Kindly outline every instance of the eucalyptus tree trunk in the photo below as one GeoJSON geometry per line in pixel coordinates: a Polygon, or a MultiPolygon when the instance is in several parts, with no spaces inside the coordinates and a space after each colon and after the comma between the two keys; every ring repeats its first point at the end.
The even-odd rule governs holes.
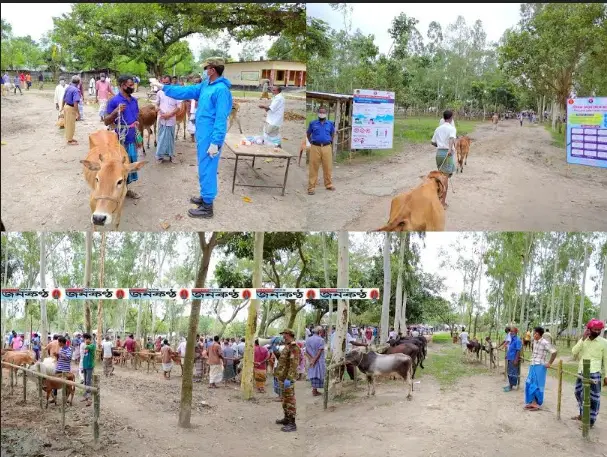
{"type": "Polygon", "coordinates": [[[556,277],[558,260],[559,255],[560,247],[557,247],[554,260],[553,267],[552,289],[551,292],[550,315],[550,330],[552,334],[554,331],[554,305],[555,293],[557,285],[557,275],[556,277]]]}
{"type": "MultiPolygon", "coordinates": [[[[44,289],[46,286],[46,233],[44,232],[40,232],[40,287],[44,289]]],[[[47,305],[46,300],[40,300],[41,329],[41,342],[45,347],[48,343],[48,328],[47,305]]]]}
{"type": "Polygon", "coordinates": [[[391,268],[390,264],[391,250],[391,232],[385,232],[383,259],[384,279],[384,285],[381,319],[380,338],[381,342],[387,342],[389,330],[389,314],[391,291],[391,268]]]}
{"type": "MultiPolygon", "coordinates": [[[[338,299],[336,331],[332,356],[331,364],[336,364],[341,362],[344,358],[345,346],[345,338],[347,330],[349,309],[349,300],[338,299]]],[[[337,288],[347,288],[349,280],[348,274],[349,272],[349,233],[346,231],[340,231],[338,235],[338,265],[337,288]]],[[[341,395],[341,378],[334,379],[335,395],[341,395]]]]}
{"type": "MultiPolygon", "coordinates": [[[[138,308],[136,324],[136,331],[135,338],[138,342],[140,340],[141,332],[141,328],[142,308],[142,300],[138,300],[138,308]]],[[[172,334],[168,337],[172,339],[172,334]]]]}
{"type": "MultiPolygon", "coordinates": [[[[93,243],[92,238],[92,232],[88,231],[85,234],[85,261],[84,284],[85,288],[91,288],[92,264],[92,247],[93,243]]],[[[92,332],[91,311],[91,306],[89,300],[85,300],[84,307],[84,314],[85,332],[90,334],[92,332]]]]}
{"type": "MultiPolygon", "coordinates": [[[[323,256],[323,266],[325,283],[325,287],[331,288],[330,280],[329,275],[328,258],[326,242],[326,236],[325,232],[321,232],[321,236],[323,256]]],[[[329,321],[329,329],[332,324],[333,320],[332,321],[333,305],[333,300],[329,299],[328,307],[329,321]]]]}
{"type": "MultiPolygon", "coordinates": [[[[253,397],[254,343],[254,336],[256,332],[257,316],[260,299],[253,299],[249,305],[247,323],[245,335],[245,350],[242,369],[241,380],[241,392],[244,400],[249,400],[253,397]]],[[[254,239],[253,278],[253,288],[261,288],[262,280],[262,270],[264,237],[264,232],[255,232],[254,239]]]]}
{"type": "Polygon", "coordinates": [[[394,330],[397,334],[401,329],[400,327],[402,314],[403,296],[403,273],[404,265],[405,243],[405,236],[404,232],[400,232],[399,235],[400,246],[399,255],[398,272],[396,285],[395,300],[394,330]]]}
{"type": "Polygon", "coordinates": [[[578,331],[578,337],[581,336],[583,327],[583,320],[585,296],[585,288],[589,254],[588,243],[584,243],[584,253],[583,276],[581,285],[580,298],[580,307],[578,313],[578,323],[577,327],[578,331]]]}

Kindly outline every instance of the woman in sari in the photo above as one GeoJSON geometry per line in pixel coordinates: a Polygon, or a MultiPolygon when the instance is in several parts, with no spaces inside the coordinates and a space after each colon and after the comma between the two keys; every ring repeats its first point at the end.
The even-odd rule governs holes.
{"type": "Polygon", "coordinates": [[[254,373],[255,387],[259,393],[265,393],[265,385],[267,377],[267,363],[270,357],[268,349],[263,346],[260,346],[258,338],[255,340],[254,357],[254,373]]]}

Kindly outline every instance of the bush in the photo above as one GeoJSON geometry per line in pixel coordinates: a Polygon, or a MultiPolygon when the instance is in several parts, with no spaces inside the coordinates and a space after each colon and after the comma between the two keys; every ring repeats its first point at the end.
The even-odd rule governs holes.
{"type": "Polygon", "coordinates": [[[432,342],[434,343],[443,344],[452,342],[452,338],[450,334],[448,333],[437,333],[439,334],[434,334],[432,337],[432,342]]]}

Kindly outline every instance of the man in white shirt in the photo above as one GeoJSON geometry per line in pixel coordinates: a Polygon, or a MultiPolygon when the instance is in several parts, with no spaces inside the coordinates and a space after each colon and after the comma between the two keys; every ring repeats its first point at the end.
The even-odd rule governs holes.
{"type": "Polygon", "coordinates": [[[92,76],[89,82],[89,95],[91,96],[95,95],[95,90],[96,82],[94,77],[92,76]]]}
{"type": "MultiPolygon", "coordinates": [[[[441,118],[439,122],[439,126],[445,123],[445,122],[444,118],[441,118]]],[[[455,123],[453,120],[452,123],[453,127],[455,127],[455,123]]]]}
{"type": "MultiPolygon", "coordinates": [[[[451,110],[446,110],[443,115],[444,123],[437,127],[430,143],[437,148],[436,158],[436,162],[438,170],[446,175],[450,178],[455,171],[455,142],[457,137],[455,128],[453,124],[453,114],[451,110]]],[[[446,188],[440,199],[443,207],[447,208],[446,201],[447,190],[446,188]]]]}
{"type": "Polygon", "coordinates": [[[416,329],[418,328],[414,328],[411,334],[413,338],[414,337],[418,337],[420,334],[418,330],[416,329]]]}
{"type": "Polygon", "coordinates": [[[264,128],[264,141],[267,143],[273,144],[278,147],[281,147],[281,140],[280,129],[284,121],[285,104],[285,100],[282,94],[282,89],[278,86],[273,86],[271,90],[273,94],[272,102],[269,107],[260,104],[259,107],[267,111],[266,121],[264,128]]]}
{"type": "Polygon", "coordinates": [[[64,96],[66,88],[65,87],[65,79],[60,77],[59,84],[56,86],[54,96],[54,101],[56,108],[57,111],[60,111],[64,96]]]}
{"type": "Polygon", "coordinates": [[[389,339],[391,339],[395,340],[397,336],[397,332],[393,329],[395,328],[390,328],[389,337],[389,339]]]}
{"type": "Polygon", "coordinates": [[[185,358],[186,348],[186,339],[182,337],[181,340],[181,341],[177,349],[177,351],[180,355],[182,359],[185,358]]]}
{"type": "MultiPolygon", "coordinates": [[[[358,342],[352,335],[350,326],[347,331],[345,337],[346,345],[346,349],[345,354],[350,353],[352,346],[366,347],[369,346],[365,343],[358,342]]],[[[346,364],[346,369],[351,379],[354,380],[354,366],[350,364],[346,364]]],[[[334,344],[335,336],[336,332],[333,332],[330,343],[331,351],[334,352],[334,344]]],[[[343,379],[343,373],[344,375],[343,365],[340,368],[339,380],[343,379]]]]}
{"type": "Polygon", "coordinates": [[[112,367],[113,362],[112,355],[113,357],[112,350],[113,345],[109,336],[106,336],[105,340],[102,344],[103,362],[104,375],[107,376],[113,375],[114,368],[112,367]]]}
{"type": "Polygon", "coordinates": [[[463,352],[466,353],[467,349],[467,345],[469,342],[469,336],[468,332],[465,331],[465,327],[462,327],[462,331],[459,336],[461,347],[463,352]]]}
{"type": "MultiPolygon", "coordinates": [[[[175,154],[175,139],[176,115],[180,108],[181,102],[169,97],[165,94],[164,90],[160,90],[157,94],[155,104],[159,108],[158,136],[156,152],[156,159],[158,164],[163,163],[164,159],[168,158],[171,163],[175,163],[174,152],[175,154]]],[[[165,75],[163,79],[163,84],[168,86],[171,80],[170,76],[165,75]]]]}

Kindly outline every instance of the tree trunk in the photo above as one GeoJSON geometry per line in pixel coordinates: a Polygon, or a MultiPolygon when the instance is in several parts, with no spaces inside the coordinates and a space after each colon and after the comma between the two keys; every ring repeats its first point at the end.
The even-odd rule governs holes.
{"type": "Polygon", "coordinates": [[[398,333],[400,330],[400,325],[402,312],[403,294],[403,271],[404,265],[405,243],[405,236],[404,232],[399,232],[400,247],[399,254],[398,273],[396,287],[395,307],[394,324],[394,331],[398,333]]]}
{"type": "MultiPolygon", "coordinates": [[[[338,302],[336,330],[331,364],[335,364],[342,361],[344,357],[345,347],[345,337],[347,330],[349,315],[349,301],[341,299],[338,302]]],[[[349,232],[345,231],[340,231],[338,237],[338,265],[337,288],[347,288],[349,280],[348,276],[349,270],[349,232]]],[[[341,395],[341,380],[335,378],[335,395],[341,395]]]]}
{"type": "MultiPolygon", "coordinates": [[[[193,369],[195,340],[198,328],[201,305],[201,300],[193,300],[192,303],[189,321],[185,360],[183,362],[183,372],[181,394],[179,417],[178,424],[181,427],[186,428],[190,426],[192,401],[192,387],[193,369]]],[[[209,241],[207,242],[205,236],[205,232],[198,232],[199,241],[202,254],[202,260],[198,270],[195,284],[197,288],[203,288],[205,283],[211,258],[212,252],[217,243],[217,234],[213,232],[209,241]]]]}
{"type": "Polygon", "coordinates": [[[578,312],[578,323],[577,327],[578,331],[578,337],[582,336],[583,322],[583,316],[584,312],[586,276],[587,272],[589,253],[588,245],[585,241],[584,250],[583,280],[582,278],[580,297],[580,308],[578,312]]]}
{"type": "MultiPolygon", "coordinates": [[[[381,342],[387,341],[389,332],[389,314],[391,291],[391,269],[390,265],[391,249],[391,232],[385,232],[383,259],[384,277],[384,284],[382,308],[380,328],[380,338],[381,342]]],[[[341,319],[340,315],[337,319],[341,319]]]]}
{"type": "Polygon", "coordinates": [[[600,312],[600,320],[606,323],[607,319],[607,255],[603,260],[603,272],[602,289],[601,293],[600,312]]]}
{"type": "MultiPolygon", "coordinates": [[[[328,258],[326,242],[326,234],[323,232],[321,232],[321,236],[323,256],[323,266],[325,283],[325,287],[330,288],[331,286],[329,276],[328,258]]],[[[333,300],[329,299],[328,309],[329,317],[329,323],[329,329],[332,323],[333,304],[333,300]]]]}
{"type": "MultiPolygon", "coordinates": [[[[97,347],[97,351],[100,355],[102,348],[101,350],[103,327],[103,300],[98,300],[97,319],[97,336],[96,341],[97,347]]],[[[104,287],[104,275],[105,259],[106,237],[106,232],[102,232],[101,235],[100,256],[99,279],[99,287],[102,288],[104,287]]]]}
{"type": "Polygon", "coordinates": [[[400,326],[401,330],[405,330],[406,329],[407,321],[406,317],[407,303],[408,297],[406,287],[406,283],[403,288],[403,292],[402,305],[400,319],[400,326]]]}
{"type": "MultiPolygon", "coordinates": [[[[46,288],[46,232],[40,232],[40,286],[42,289],[46,288]]],[[[40,300],[41,329],[41,343],[46,346],[48,343],[48,329],[47,306],[46,300],[40,300]]]]}
{"type": "MultiPolygon", "coordinates": [[[[92,232],[88,231],[85,234],[85,265],[84,288],[91,288],[92,262],[92,232]]],[[[91,313],[91,306],[89,300],[85,300],[84,307],[85,332],[91,334],[92,330],[91,313]]]]}
{"type": "Polygon", "coordinates": [[[558,239],[557,241],[557,247],[553,267],[553,272],[551,296],[550,313],[550,327],[551,333],[554,332],[554,303],[555,293],[557,285],[557,276],[556,278],[558,260],[560,248],[558,245],[558,239]]]}
{"type": "MultiPolygon", "coordinates": [[[[136,329],[135,340],[139,341],[141,334],[141,328],[142,308],[142,300],[138,300],[138,305],[136,329]]],[[[170,336],[169,334],[169,338],[173,338],[172,331],[170,336]]],[[[175,329],[170,329],[173,330],[175,329]]]]}
{"type": "MultiPolygon", "coordinates": [[[[2,288],[7,288],[8,280],[8,274],[9,254],[8,256],[9,248],[9,232],[4,232],[5,240],[5,252],[4,250],[5,258],[4,278],[2,288]]],[[[1,308],[1,317],[0,334],[3,338],[6,334],[6,322],[7,314],[6,312],[7,306],[3,304],[0,308],[1,308]]],[[[5,344],[2,341],[0,344],[1,345],[5,344]]]]}
{"type": "MultiPolygon", "coordinates": [[[[243,400],[250,400],[253,396],[253,371],[254,367],[253,363],[254,353],[254,336],[256,332],[257,316],[257,312],[259,305],[259,299],[251,300],[248,311],[248,316],[245,337],[245,350],[242,369],[241,380],[241,389],[243,400]]],[[[254,236],[253,283],[253,288],[261,288],[262,282],[262,268],[263,256],[264,232],[256,232],[254,236]]]]}

